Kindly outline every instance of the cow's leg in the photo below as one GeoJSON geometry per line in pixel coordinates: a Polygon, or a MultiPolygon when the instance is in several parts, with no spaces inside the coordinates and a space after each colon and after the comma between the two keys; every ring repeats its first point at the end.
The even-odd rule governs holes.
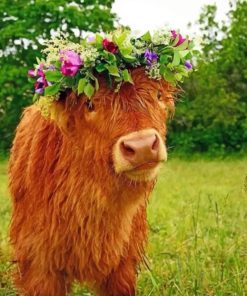
{"type": "Polygon", "coordinates": [[[99,296],[135,296],[137,271],[136,270],[138,265],[142,259],[142,255],[144,252],[144,247],[146,240],[147,232],[146,211],[146,207],[142,206],[139,210],[134,217],[132,223],[132,229],[129,241],[130,242],[128,248],[121,261],[119,265],[107,278],[100,286],[98,292],[99,296]]]}
{"type": "Polygon", "coordinates": [[[37,267],[34,268],[30,263],[23,262],[18,264],[16,273],[14,279],[15,284],[20,293],[21,296],[65,296],[69,294],[70,288],[70,284],[66,278],[65,274],[58,272],[43,272],[37,267]]]}
{"type": "Polygon", "coordinates": [[[117,269],[112,272],[103,283],[99,286],[98,291],[98,295],[103,296],[135,296],[136,276],[136,265],[133,261],[133,260],[128,259],[121,262],[120,263],[117,269]]]}

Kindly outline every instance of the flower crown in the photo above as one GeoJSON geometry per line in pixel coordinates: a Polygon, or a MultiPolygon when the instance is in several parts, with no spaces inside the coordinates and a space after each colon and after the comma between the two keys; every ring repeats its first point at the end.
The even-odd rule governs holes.
{"type": "Polygon", "coordinates": [[[151,35],[149,31],[142,36],[136,37],[132,36],[131,31],[123,28],[114,31],[108,34],[95,34],[82,39],[80,43],[74,43],[68,40],[63,36],[46,41],[47,47],[42,51],[46,58],[41,60],[37,59],[38,63],[33,70],[27,71],[30,78],[34,83],[35,91],[34,102],[43,97],[47,97],[49,102],[59,99],[59,95],[67,89],[70,89],[79,95],[84,94],[90,100],[99,88],[99,83],[97,77],[97,73],[103,74],[108,80],[110,85],[114,85],[117,92],[123,83],[133,83],[129,70],[140,66],[145,67],[147,75],[153,79],[163,79],[172,84],[182,81],[184,77],[188,76],[192,69],[191,61],[193,52],[194,42],[187,37],[183,38],[181,34],[174,30],[158,30],[151,35]]]}

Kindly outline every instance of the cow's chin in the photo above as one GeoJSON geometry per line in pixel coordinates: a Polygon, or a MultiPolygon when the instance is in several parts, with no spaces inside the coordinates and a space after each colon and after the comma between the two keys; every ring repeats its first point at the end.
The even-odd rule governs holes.
{"type": "Polygon", "coordinates": [[[121,172],[129,179],[138,182],[144,182],[151,181],[156,179],[161,166],[161,165],[162,164],[158,163],[156,164],[149,168],[150,167],[142,167],[131,169],[133,170],[128,170],[124,172],[121,172]]]}

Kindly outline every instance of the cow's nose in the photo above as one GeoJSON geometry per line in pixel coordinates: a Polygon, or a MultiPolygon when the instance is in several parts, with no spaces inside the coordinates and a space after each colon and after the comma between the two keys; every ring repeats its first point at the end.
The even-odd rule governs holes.
{"type": "Polygon", "coordinates": [[[139,137],[135,137],[124,140],[121,143],[121,150],[122,156],[134,166],[136,167],[143,164],[151,162],[158,162],[159,146],[160,146],[159,139],[154,133],[150,135],[139,137]]]}

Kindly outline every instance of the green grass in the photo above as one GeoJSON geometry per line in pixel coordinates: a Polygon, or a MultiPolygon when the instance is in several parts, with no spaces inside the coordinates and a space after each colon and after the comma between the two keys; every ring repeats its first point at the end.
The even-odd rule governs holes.
{"type": "MultiPolygon", "coordinates": [[[[150,228],[149,243],[147,251],[149,269],[143,265],[140,270],[138,285],[138,296],[185,295],[247,295],[247,195],[244,184],[247,173],[247,159],[225,160],[219,160],[211,161],[207,160],[185,161],[175,159],[169,161],[164,167],[150,202],[148,212],[150,228]]],[[[6,172],[6,162],[0,162],[0,295],[14,295],[9,278],[10,265],[8,262],[9,254],[7,234],[10,206],[6,186],[7,181],[6,172]]],[[[91,295],[76,287],[73,295],[91,295]]]]}

